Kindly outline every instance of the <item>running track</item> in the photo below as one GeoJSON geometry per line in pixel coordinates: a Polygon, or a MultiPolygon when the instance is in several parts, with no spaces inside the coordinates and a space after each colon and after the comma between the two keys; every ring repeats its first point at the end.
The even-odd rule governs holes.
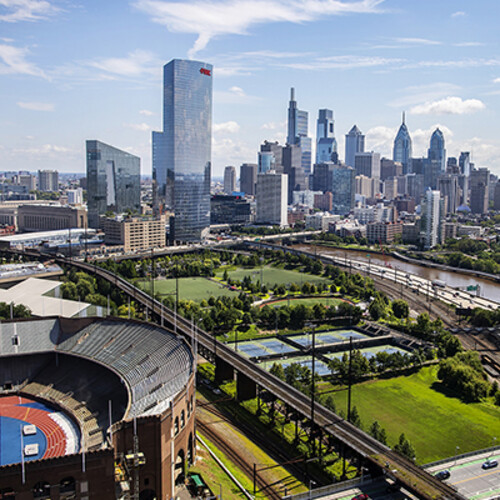
{"type": "Polygon", "coordinates": [[[45,435],[47,442],[47,446],[42,459],[64,455],[66,450],[66,437],[63,430],[49,415],[52,411],[28,406],[19,406],[36,403],[34,400],[23,397],[15,396],[8,396],[0,398],[0,418],[7,417],[15,419],[26,424],[34,424],[40,432],[45,435]]]}

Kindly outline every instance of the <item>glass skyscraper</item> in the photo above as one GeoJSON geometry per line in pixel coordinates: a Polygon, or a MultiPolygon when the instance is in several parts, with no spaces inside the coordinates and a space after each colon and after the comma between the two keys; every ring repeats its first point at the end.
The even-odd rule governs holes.
{"type": "Polygon", "coordinates": [[[407,127],[405,123],[405,114],[403,113],[402,123],[397,134],[394,142],[393,155],[393,160],[399,162],[403,165],[403,174],[405,175],[409,172],[410,166],[410,162],[412,155],[412,143],[410,135],[407,127]]]}
{"type": "Polygon", "coordinates": [[[198,61],[174,59],[164,66],[164,99],[163,132],[153,132],[153,179],[155,187],[155,211],[165,208],[173,209],[175,216],[174,222],[171,226],[171,239],[181,241],[200,241],[209,228],[210,220],[211,139],[212,117],[212,65],[198,61]]]}
{"type": "Polygon", "coordinates": [[[438,127],[433,133],[431,137],[430,143],[430,147],[428,151],[428,159],[431,161],[436,161],[439,165],[439,169],[441,172],[445,172],[446,160],[446,153],[444,136],[441,130],[438,127]]]}
{"type": "Polygon", "coordinates": [[[129,209],[140,213],[140,158],[96,140],[86,140],[87,167],[88,223],[91,228],[99,228],[99,217],[109,211],[119,214],[129,209]]]}
{"type": "Polygon", "coordinates": [[[333,161],[333,156],[337,151],[337,143],[334,134],[334,126],[333,111],[328,109],[320,109],[317,123],[316,146],[316,164],[325,163],[323,162],[333,161]]]}
{"type": "Polygon", "coordinates": [[[287,144],[300,146],[302,154],[302,158],[301,165],[307,175],[311,172],[311,165],[312,145],[311,138],[308,137],[308,113],[309,112],[297,109],[297,103],[295,100],[295,95],[294,88],[291,88],[291,93],[288,111],[287,138],[287,144]]]}
{"type": "Polygon", "coordinates": [[[356,153],[360,153],[364,152],[364,145],[365,137],[355,124],[349,132],[345,137],[345,164],[354,168],[355,164],[355,157],[356,153]]]}

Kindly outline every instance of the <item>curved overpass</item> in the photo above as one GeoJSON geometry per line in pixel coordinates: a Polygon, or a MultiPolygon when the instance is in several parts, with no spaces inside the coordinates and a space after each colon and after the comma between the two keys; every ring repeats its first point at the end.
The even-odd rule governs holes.
{"type": "MultiPolygon", "coordinates": [[[[306,418],[310,417],[311,402],[310,398],[245,358],[181,316],[175,316],[172,311],[132,284],[112,272],[90,264],[58,256],[57,261],[62,264],[70,265],[98,276],[111,282],[117,287],[135,300],[151,310],[193,343],[212,353],[215,357],[267,390],[306,418]]],[[[326,433],[343,442],[377,468],[397,480],[407,489],[421,499],[464,499],[461,495],[449,485],[440,481],[420,467],[397,453],[323,406],[315,404],[315,424],[326,433]]],[[[32,251],[26,253],[32,256],[41,256],[32,251]]]]}

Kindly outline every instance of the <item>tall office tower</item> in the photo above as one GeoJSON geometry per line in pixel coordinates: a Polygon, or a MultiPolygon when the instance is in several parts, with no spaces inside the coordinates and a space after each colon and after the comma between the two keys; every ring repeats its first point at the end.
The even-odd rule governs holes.
{"type": "Polygon", "coordinates": [[[255,188],[257,180],[257,173],[258,165],[256,164],[245,163],[240,166],[240,191],[241,191],[248,195],[253,196],[255,195],[255,188]]]}
{"type": "Polygon", "coordinates": [[[445,214],[454,214],[460,202],[460,189],[458,181],[458,176],[454,175],[447,174],[439,176],[437,180],[437,185],[442,197],[446,199],[445,206],[445,214]]]}
{"type": "Polygon", "coordinates": [[[272,142],[265,140],[263,144],[261,144],[260,149],[258,156],[258,164],[259,168],[258,173],[264,173],[270,170],[274,170],[278,172],[282,172],[282,155],[283,147],[277,142],[272,142]]]}
{"type": "Polygon", "coordinates": [[[335,214],[346,215],[354,208],[355,196],[355,170],[351,167],[343,165],[335,165],[332,170],[332,185],[331,189],[332,197],[332,210],[335,214]]]}
{"type": "Polygon", "coordinates": [[[438,127],[433,133],[431,137],[430,143],[430,147],[428,150],[428,159],[432,161],[436,161],[439,165],[441,173],[445,171],[446,161],[446,153],[444,136],[442,132],[438,127]]]}
{"type": "Polygon", "coordinates": [[[38,170],[38,187],[41,192],[55,192],[59,190],[59,182],[58,171],[46,170],[38,170]]]}
{"type": "Polygon", "coordinates": [[[417,204],[419,204],[420,200],[423,195],[425,191],[424,176],[421,174],[412,173],[406,175],[407,194],[415,199],[417,204]]]}
{"type": "Polygon", "coordinates": [[[462,152],[460,153],[459,162],[460,172],[468,177],[470,174],[471,165],[470,164],[470,152],[462,152]]]}
{"type": "Polygon", "coordinates": [[[119,214],[127,210],[140,212],[140,158],[96,140],[86,140],[87,162],[87,182],[88,216],[89,228],[99,228],[99,217],[109,211],[119,214]]]}
{"type": "Polygon", "coordinates": [[[458,162],[456,157],[448,157],[446,163],[446,173],[448,174],[455,175],[459,175],[460,173],[458,162]]]}
{"type": "Polygon", "coordinates": [[[479,214],[484,214],[488,212],[489,190],[489,179],[490,173],[487,168],[481,168],[470,171],[470,208],[472,213],[479,214]]]}
{"type": "Polygon", "coordinates": [[[500,180],[496,182],[494,189],[494,200],[493,209],[499,211],[500,211],[500,180]]]}
{"type": "Polygon", "coordinates": [[[311,140],[308,136],[308,113],[309,112],[297,109],[297,103],[295,100],[295,95],[294,88],[291,88],[291,93],[288,111],[287,144],[294,145],[298,145],[301,149],[302,156],[301,161],[302,166],[306,175],[311,174],[311,163],[312,145],[311,140]]]}
{"type": "Polygon", "coordinates": [[[355,156],[354,167],[357,175],[364,175],[368,177],[376,178],[380,178],[380,154],[373,152],[364,152],[362,153],[356,153],[355,156]]]}
{"type": "Polygon", "coordinates": [[[444,173],[441,169],[442,166],[439,160],[427,158],[424,158],[423,165],[423,171],[425,188],[437,189],[437,181],[438,177],[444,173]]]}
{"type": "Polygon", "coordinates": [[[422,216],[421,227],[422,231],[421,233],[425,249],[431,249],[439,243],[441,222],[442,217],[441,213],[440,192],[435,190],[428,189],[425,193],[425,196],[422,203],[422,216]]]}
{"type": "Polygon", "coordinates": [[[384,196],[386,200],[393,200],[397,197],[398,191],[398,183],[397,178],[393,177],[385,180],[383,184],[383,188],[384,196]]]}
{"type": "Polygon", "coordinates": [[[423,175],[424,173],[424,163],[426,159],[427,158],[421,157],[423,158],[412,158],[410,164],[411,162],[411,168],[410,173],[413,173],[423,175]]]}
{"type": "Polygon", "coordinates": [[[405,123],[405,114],[403,111],[402,119],[402,123],[394,141],[393,154],[393,160],[399,162],[403,165],[403,174],[409,173],[410,169],[410,160],[412,156],[412,143],[410,135],[407,127],[405,123]]]}
{"type": "Polygon", "coordinates": [[[153,132],[153,178],[155,190],[155,206],[157,211],[166,206],[174,210],[175,219],[171,225],[171,240],[186,241],[200,241],[209,228],[210,220],[211,139],[212,119],[212,65],[200,61],[174,59],[164,66],[163,132],[153,132]]]}
{"type": "Polygon", "coordinates": [[[385,158],[381,158],[380,163],[380,180],[383,181],[391,177],[397,177],[403,175],[403,167],[401,163],[396,161],[385,158]]]}
{"type": "Polygon", "coordinates": [[[355,154],[364,152],[364,147],[365,137],[355,124],[345,137],[345,164],[354,168],[355,164],[355,154]]]}
{"type": "Polygon", "coordinates": [[[257,178],[256,199],[256,222],[260,223],[278,225],[282,227],[288,226],[287,215],[288,181],[287,174],[276,173],[271,171],[263,174],[258,174],[257,178]]]}
{"type": "Polygon", "coordinates": [[[236,191],[236,170],[234,166],[226,166],[224,172],[224,192],[229,195],[236,191]]]}
{"type": "Polygon", "coordinates": [[[324,162],[326,163],[314,164],[314,172],[312,178],[312,189],[315,191],[322,191],[323,193],[327,191],[331,191],[331,186],[332,180],[331,173],[333,169],[334,164],[331,162],[324,162]]]}
{"type": "Polygon", "coordinates": [[[333,155],[337,154],[337,142],[334,136],[334,126],[333,111],[328,109],[320,109],[317,124],[316,147],[316,162],[317,164],[333,160],[333,155]]]}
{"type": "Polygon", "coordinates": [[[293,191],[302,191],[307,189],[306,178],[302,164],[302,155],[300,147],[297,145],[291,145],[289,144],[283,148],[283,172],[288,175],[288,204],[292,204],[293,200],[293,191]]]}

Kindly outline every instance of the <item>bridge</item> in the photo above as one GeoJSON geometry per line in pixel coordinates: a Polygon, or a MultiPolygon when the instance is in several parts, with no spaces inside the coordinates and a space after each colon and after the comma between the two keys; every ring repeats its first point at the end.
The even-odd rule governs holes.
{"type": "MultiPolygon", "coordinates": [[[[195,350],[208,354],[214,360],[216,367],[216,379],[219,381],[231,378],[236,374],[237,396],[240,401],[256,397],[258,386],[268,391],[296,412],[306,418],[311,417],[311,402],[310,398],[239,354],[188,320],[175,314],[161,303],[116,274],[94,265],[58,256],[57,261],[62,264],[73,266],[107,280],[136,301],[152,311],[168,327],[190,340],[195,350]]],[[[386,474],[398,481],[403,487],[422,499],[464,499],[455,489],[439,480],[409,460],[403,457],[325,407],[316,404],[312,429],[316,427],[318,436],[326,435],[345,444],[363,459],[370,469],[386,474]]]]}

